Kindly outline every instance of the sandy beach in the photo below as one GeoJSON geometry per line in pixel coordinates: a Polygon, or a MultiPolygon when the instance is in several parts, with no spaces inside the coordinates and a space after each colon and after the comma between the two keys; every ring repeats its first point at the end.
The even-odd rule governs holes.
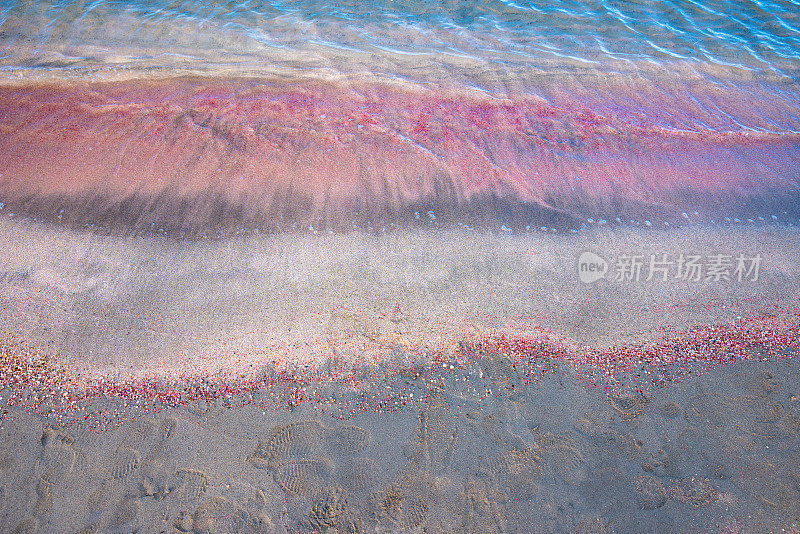
{"type": "Polygon", "coordinates": [[[795,0],[665,0],[661,2],[496,0],[466,1],[160,0],[0,2],[0,534],[71,533],[459,534],[464,533],[800,533],[800,83],[800,15],[795,0]]]}
{"type": "Polygon", "coordinates": [[[794,468],[800,420],[795,382],[799,333],[796,228],[766,222],[667,229],[594,227],[575,234],[429,230],[388,234],[304,234],[193,241],[148,236],[120,238],[14,219],[3,223],[2,319],[6,329],[0,368],[2,532],[602,532],[771,531],[796,528],[800,488],[794,468]],[[702,277],[679,279],[676,264],[652,277],[620,278],[619,258],[665,254],[676,262],[681,255],[705,257],[702,277]],[[757,273],[727,270],[727,279],[714,280],[707,262],[716,255],[764,258],[757,273]],[[588,250],[609,262],[607,275],[590,283],[581,282],[580,256],[588,250]]]}
{"type": "Polygon", "coordinates": [[[746,361],[719,367],[666,388],[638,389],[634,394],[588,386],[577,368],[560,367],[529,381],[500,355],[488,353],[465,369],[425,370],[389,377],[361,395],[331,384],[308,388],[308,402],[292,403],[282,384],[263,390],[170,406],[146,400],[132,404],[106,395],[81,402],[72,420],[53,427],[52,419],[13,405],[4,407],[0,429],[3,451],[0,461],[3,507],[0,529],[10,532],[206,532],[707,532],[765,532],[796,528],[799,493],[795,466],[800,416],[794,377],[798,373],[796,355],[769,362],[746,361]],[[369,406],[364,396],[385,396],[385,402],[369,406]]]}

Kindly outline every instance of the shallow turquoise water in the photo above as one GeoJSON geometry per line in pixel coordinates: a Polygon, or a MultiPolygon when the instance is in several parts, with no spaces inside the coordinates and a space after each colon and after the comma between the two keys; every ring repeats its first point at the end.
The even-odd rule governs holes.
{"type": "Polygon", "coordinates": [[[642,69],[660,69],[679,61],[692,68],[705,65],[795,79],[800,53],[800,5],[791,1],[704,1],[682,0],[666,2],[580,1],[534,2],[530,1],[444,2],[395,1],[359,2],[278,1],[210,2],[112,2],[83,0],[72,2],[3,2],[0,6],[0,65],[6,69],[33,68],[124,67],[131,62],[183,66],[192,63],[255,67],[271,61],[294,63],[300,68],[328,64],[334,68],[344,55],[349,68],[392,73],[391,62],[398,62],[397,75],[406,76],[406,62],[413,61],[417,67],[444,65],[455,59],[475,69],[475,79],[484,70],[535,69],[554,62],[580,68],[607,67],[625,70],[638,63],[642,69]]]}

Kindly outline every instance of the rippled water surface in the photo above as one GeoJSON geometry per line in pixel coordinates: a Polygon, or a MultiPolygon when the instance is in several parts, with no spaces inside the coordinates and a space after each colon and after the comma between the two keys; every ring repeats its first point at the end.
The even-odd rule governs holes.
{"type": "Polygon", "coordinates": [[[555,63],[569,68],[658,69],[679,61],[689,69],[740,69],[745,72],[794,79],[800,52],[800,5],[791,1],[715,1],[625,2],[621,1],[487,2],[452,1],[426,2],[385,0],[373,2],[256,1],[234,2],[116,2],[112,1],[40,2],[4,2],[0,8],[2,65],[7,69],[128,68],[132,66],[210,68],[232,67],[262,70],[271,62],[303,69],[361,71],[423,79],[443,67],[467,71],[477,78],[525,69],[542,70],[555,63]]]}

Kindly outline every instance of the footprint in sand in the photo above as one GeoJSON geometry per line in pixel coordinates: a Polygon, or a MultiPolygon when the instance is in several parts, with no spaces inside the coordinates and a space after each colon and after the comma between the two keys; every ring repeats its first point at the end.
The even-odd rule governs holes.
{"type": "Polygon", "coordinates": [[[319,455],[322,450],[325,434],[325,428],[320,421],[312,420],[308,421],[299,421],[276,427],[266,441],[260,440],[255,450],[248,459],[255,466],[264,469],[274,470],[284,462],[288,460],[308,458],[319,455]]]}
{"type": "Polygon", "coordinates": [[[294,422],[274,428],[266,441],[260,440],[254,452],[248,457],[248,461],[259,468],[274,470],[286,462],[314,458],[329,455],[340,457],[353,455],[363,450],[371,441],[371,434],[363,428],[352,425],[342,425],[332,428],[325,427],[320,421],[308,420],[294,422]]]}
{"type": "Polygon", "coordinates": [[[176,530],[187,533],[192,532],[198,534],[209,534],[213,532],[245,532],[255,534],[272,534],[274,530],[273,523],[266,514],[249,510],[227,499],[219,497],[213,497],[202,504],[192,515],[181,518],[181,523],[175,525],[176,530]]]}
{"type": "Polygon", "coordinates": [[[371,436],[369,432],[363,428],[351,425],[341,425],[332,429],[326,429],[325,441],[329,451],[340,456],[353,455],[358,453],[364,449],[369,443],[371,436]]]}
{"type": "Polygon", "coordinates": [[[287,462],[278,467],[275,473],[275,480],[284,492],[289,496],[308,495],[327,485],[333,474],[333,464],[326,458],[319,457],[311,459],[303,459],[287,462]]]}
{"type": "Polygon", "coordinates": [[[42,448],[37,471],[42,478],[50,482],[62,481],[71,474],[74,468],[76,456],[76,452],[74,446],[74,440],[69,434],[48,428],[43,431],[41,442],[42,448]]]}
{"type": "Polygon", "coordinates": [[[110,469],[110,476],[113,481],[124,481],[140,468],[142,464],[141,454],[138,450],[122,447],[115,452],[110,469]]]}
{"type": "Polygon", "coordinates": [[[73,437],[64,432],[46,428],[43,432],[41,438],[41,449],[35,470],[38,477],[36,481],[36,500],[34,506],[34,513],[39,516],[46,514],[50,511],[57,496],[64,490],[69,479],[74,470],[76,454],[73,437]]]}

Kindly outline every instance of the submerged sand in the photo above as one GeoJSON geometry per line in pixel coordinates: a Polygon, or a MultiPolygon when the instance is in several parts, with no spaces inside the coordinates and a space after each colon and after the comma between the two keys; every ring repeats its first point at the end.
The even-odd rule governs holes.
{"type": "Polygon", "coordinates": [[[121,80],[105,77],[74,79],[0,78],[0,200],[10,212],[69,227],[197,237],[235,235],[243,232],[372,229],[427,226],[433,216],[438,226],[578,228],[587,218],[627,221],[633,218],[684,223],[683,214],[702,221],[776,216],[784,223],[796,220],[800,188],[794,171],[798,157],[797,93],[793,84],[732,78],[723,92],[705,77],[683,73],[578,76],[568,70],[518,87],[511,80],[503,90],[482,90],[473,84],[424,84],[354,77],[257,77],[217,75],[156,77],[140,73],[121,80]]]}

